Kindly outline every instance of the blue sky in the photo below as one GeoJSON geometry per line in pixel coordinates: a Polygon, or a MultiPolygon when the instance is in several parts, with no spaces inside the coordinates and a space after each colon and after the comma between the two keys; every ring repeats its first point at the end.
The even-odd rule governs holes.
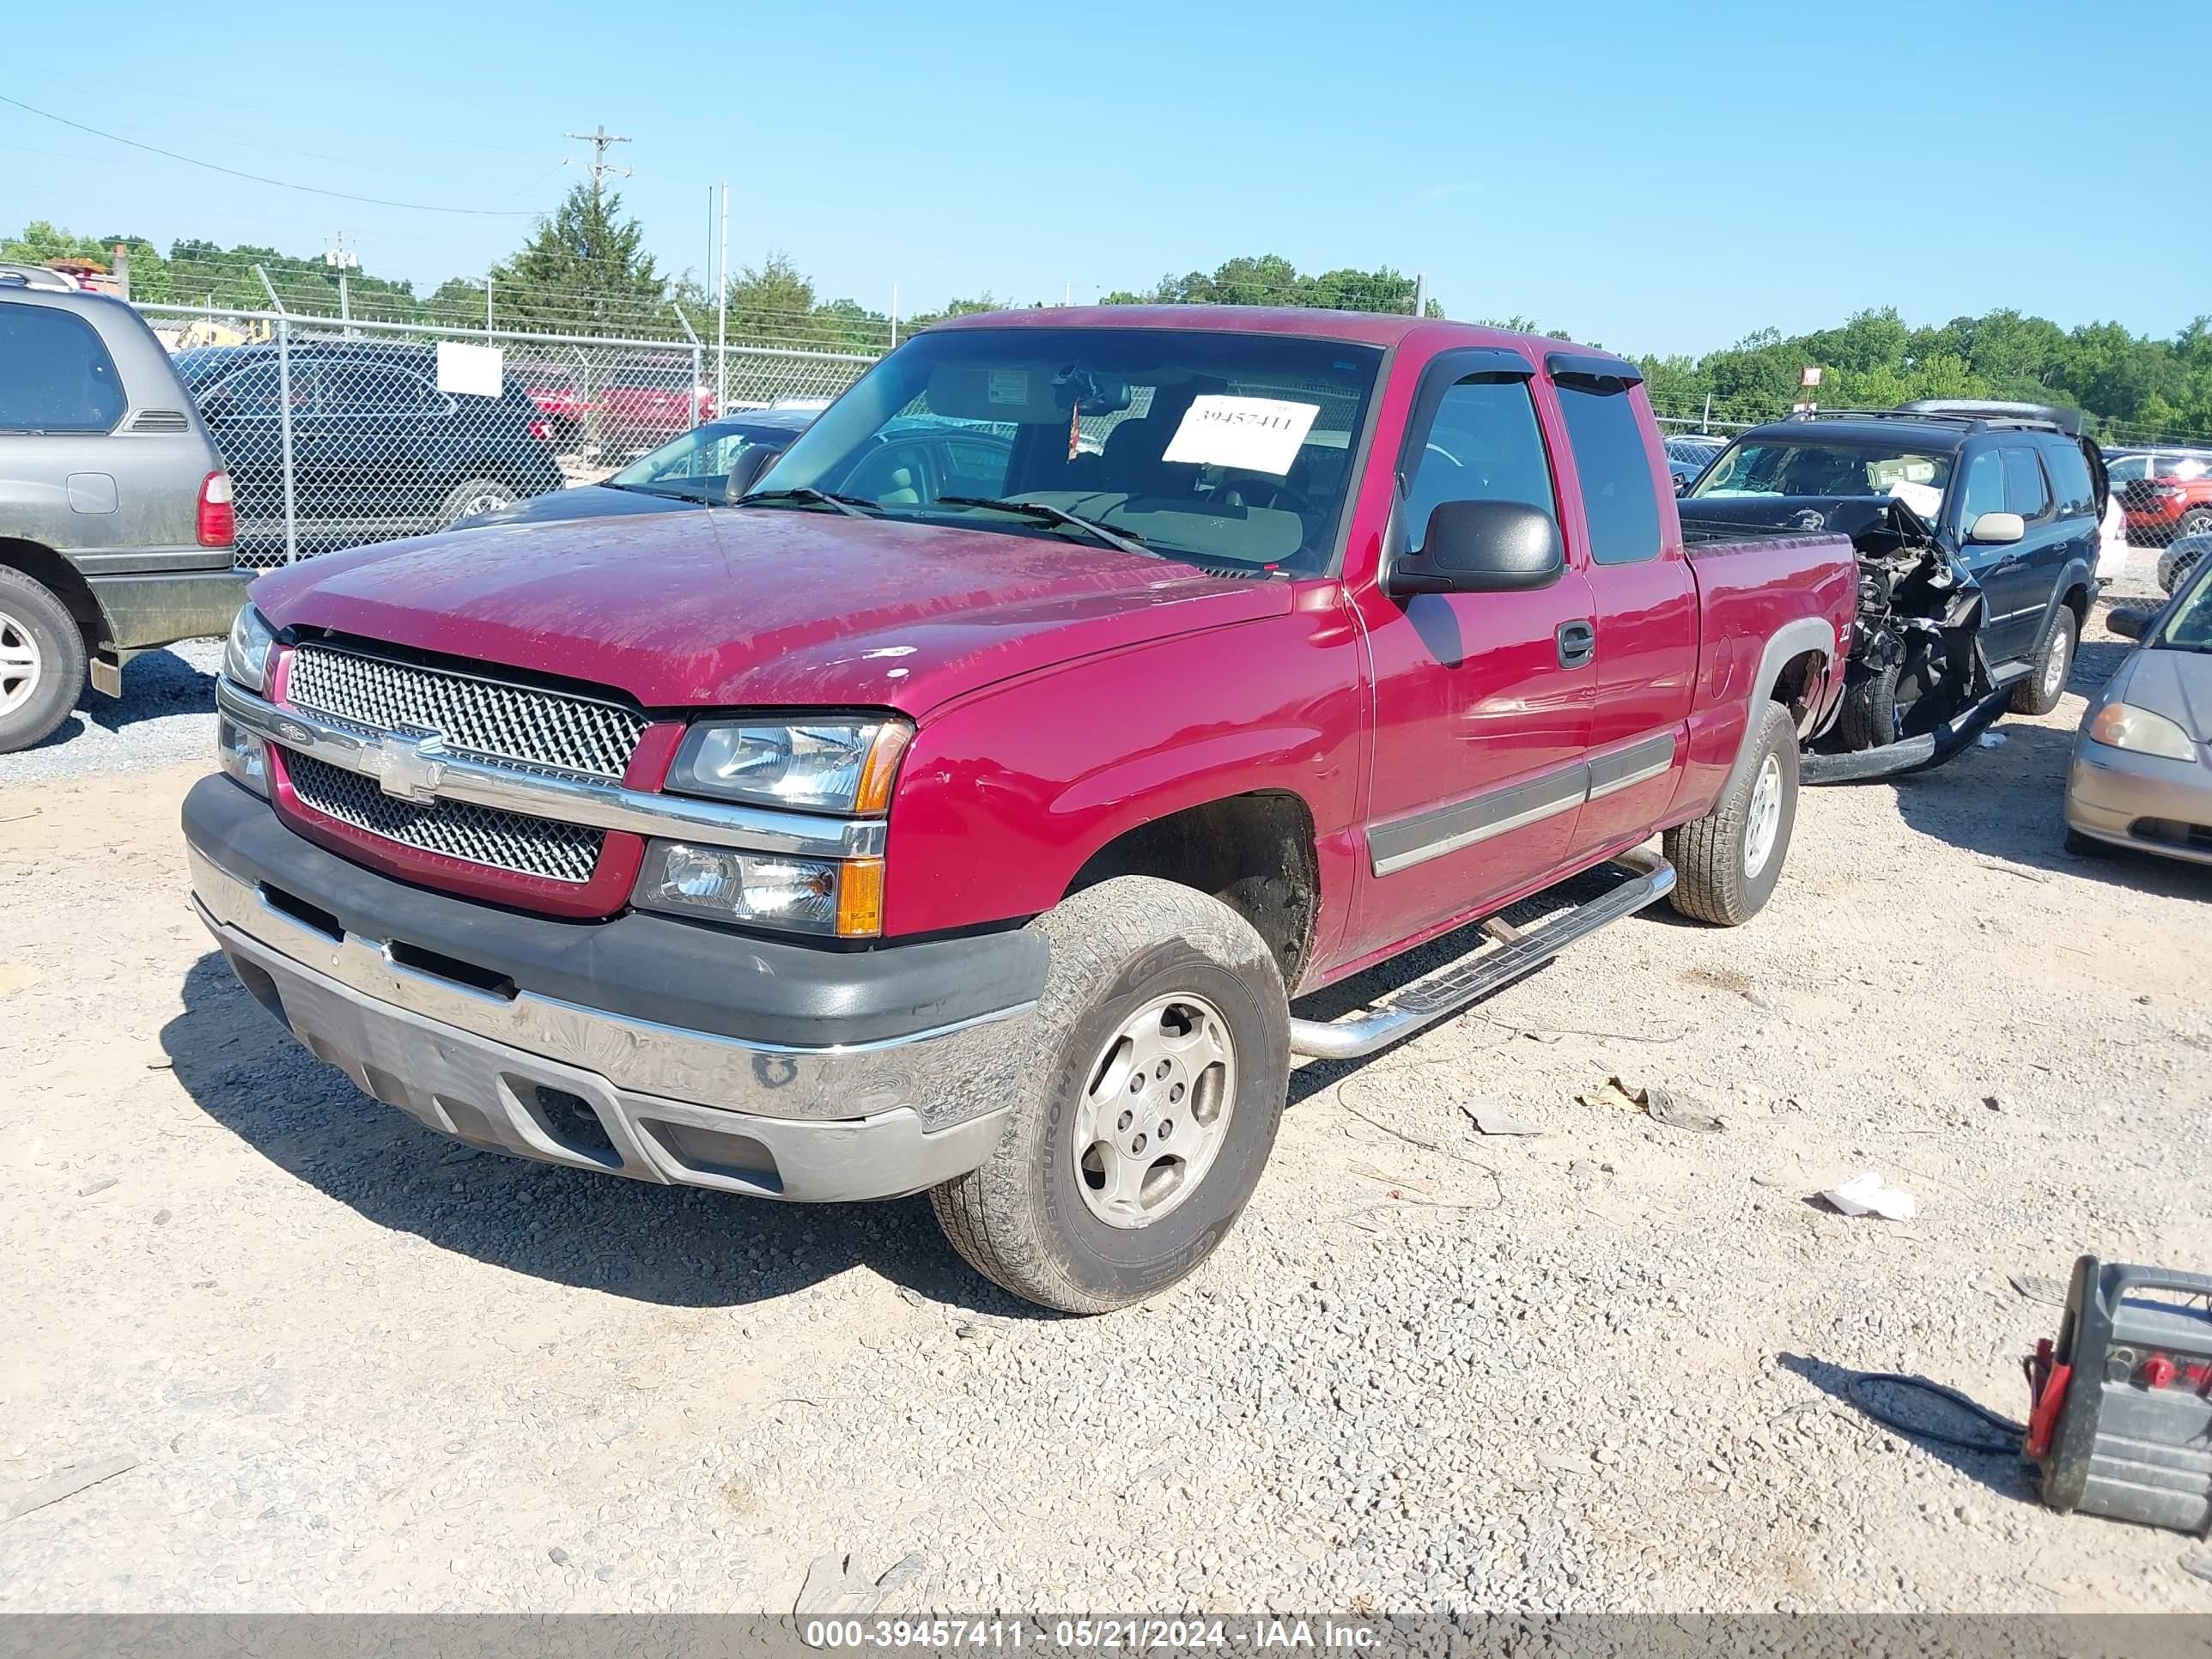
{"type": "MultiPolygon", "coordinates": [[[[1621,349],[1698,352],[1768,325],[1794,332],[1885,302],[1921,323],[2007,305],[2072,324],[2110,319],[2161,336],[2212,310],[2212,216],[2202,212],[2203,117],[2180,66],[2212,56],[2212,6],[2102,12],[2053,0],[1719,3],[1198,3],[722,6],[290,9],[281,23],[107,0],[94,8],[29,4],[10,16],[0,94],[238,169],[344,191],[466,208],[544,210],[577,177],[565,132],[604,124],[635,140],[615,153],[637,173],[619,185],[665,266],[707,270],[709,186],[730,181],[732,265],[785,249],[824,293],[908,311],[983,289],[1024,301],[1134,286],[1243,253],[1279,252],[1305,269],[1385,264],[1421,273],[1455,317],[1525,315],[1621,349]]],[[[371,208],[240,181],[151,157],[0,105],[0,227],[45,217],[90,234],[195,235],[311,253],[342,229],[371,270],[429,285],[508,252],[528,220],[371,208]]]]}

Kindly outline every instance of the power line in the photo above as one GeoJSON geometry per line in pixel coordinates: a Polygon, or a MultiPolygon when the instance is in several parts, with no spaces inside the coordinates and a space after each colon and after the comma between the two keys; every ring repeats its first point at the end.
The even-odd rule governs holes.
{"type": "Polygon", "coordinates": [[[80,131],[173,161],[252,182],[333,198],[391,208],[471,216],[536,216],[532,210],[461,208],[398,201],[282,180],[233,168],[134,140],[65,118],[0,94],[0,102],[80,131]]]}

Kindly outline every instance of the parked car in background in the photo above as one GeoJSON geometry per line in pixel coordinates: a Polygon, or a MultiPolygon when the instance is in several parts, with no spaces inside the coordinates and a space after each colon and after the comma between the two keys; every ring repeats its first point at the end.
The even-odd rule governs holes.
{"type": "Polygon", "coordinates": [[[0,279],[0,753],[21,749],[46,738],[64,720],[88,679],[104,694],[119,696],[121,665],[137,651],[223,631],[244,591],[245,578],[234,570],[232,483],[167,355],[136,311],[105,295],[0,279]]]}
{"type": "Polygon", "coordinates": [[[597,440],[608,459],[655,448],[670,438],[716,416],[713,392],[697,380],[697,367],[691,356],[672,355],[629,357],[614,363],[595,390],[597,440]]]}
{"type": "Polygon", "coordinates": [[[239,545],[264,562],[285,546],[288,505],[301,551],[315,551],[422,533],[562,487],[567,481],[555,458],[550,429],[520,380],[510,372],[497,398],[440,392],[432,349],[322,338],[293,344],[289,353],[291,489],[288,504],[282,413],[286,371],[275,345],[204,348],[180,353],[175,362],[235,481],[239,545]]]}
{"type": "Polygon", "coordinates": [[[1851,751],[1881,748],[1945,728],[2008,688],[2014,711],[2041,714],[2055,708],[2067,684],[2101,558],[2100,516],[2106,503],[2100,452],[2080,437],[2077,413],[2039,406],[1939,403],[1782,421],[1745,432],[1702,476],[1680,506],[1685,521],[1724,526],[1812,527],[1850,534],[1860,556],[1860,612],[1839,739],[1851,751]]]}
{"type": "Polygon", "coordinates": [[[2065,801],[2066,843],[2069,852],[2095,854],[2117,844],[2197,863],[2212,864],[2212,562],[2199,559],[2163,609],[2145,622],[2140,612],[2115,610],[2108,620],[2115,630],[2140,638],[2091,705],[2075,738],[2065,801]]]}
{"type": "Polygon", "coordinates": [[[2174,592],[2191,571],[2203,562],[2208,553],[2212,553],[2212,532],[2178,538],[2161,551],[2157,563],[2156,578],[2161,591],[2169,595],[2174,592]]]}
{"type": "Polygon", "coordinates": [[[579,450],[585,441],[592,404],[580,388],[580,374],[576,365],[552,361],[510,361],[506,371],[521,387],[545,423],[551,443],[557,452],[570,453],[579,450]]]}
{"type": "Polygon", "coordinates": [[[2148,458],[2154,467],[2148,476],[2136,477],[2122,485],[2120,491],[2130,541],[2140,545],[2163,547],[2178,538],[2212,532],[2212,464],[2191,456],[2173,460],[2169,470],[2160,469],[2157,458],[2148,458]]]}
{"type": "Polygon", "coordinates": [[[465,520],[459,527],[539,523],[696,509],[733,503],[817,417],[817,410],[757,410],[696,428],[598,483],[552,492],[465,520]]]}
{"type": "Polygon", "coordinates": [[[1670,434],[1664,441],[1670,474],[1678,494],[1686,489],[1728,444],[1725,438],[1706,434],[1670,434]]]}
{"type": "Polygon", "coordinates": [[[239,622],[218,686],[220,773],[193,787],[183,813],[200,915],[261,1005],[374,1096],[460,1139],[582,1170],[787,1200],[878,1200],[927,1191],[951,1244],[999,1285],[1047,1306],[1092,1313],[1148,1297],[1198,1268],[1237,1220],[1270,1156],[1293,1056],[1370,1054],[1531,971],[1591,931],[1663,898],[1709,923],[1745,922],[1774,891],[1792,838],[1800,741],[1836,708],[1857,580],[1850,542],[1821,533],[1685,534],[1637,367],[1559,340],[1395,315],[1110,306],[946,320],[887,356],[800,436],[738,507],[436,538],[340,555],[264,577],[239,622]],[[1466,956],[1387,1001],[1333,1018],[1297,1016],[1291,1002],[1585,871],[1592,879],[1544,924],[1461,935],[1466,956]]]}

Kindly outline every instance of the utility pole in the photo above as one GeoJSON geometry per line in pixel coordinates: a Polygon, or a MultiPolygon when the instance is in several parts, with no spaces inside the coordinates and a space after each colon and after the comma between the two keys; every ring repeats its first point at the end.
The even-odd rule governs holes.
{"type": "Polygon", "coordinates": [[[593,195],[596,202],[602,195],[604,177],[611,173],[627,178],[634,175],[634,169],[627,167],[617,167],[605,160],[607,150],[611,145],[632,142],[628,137],[608,134],[602,122],[590,133],[564,133],[565,137],[592,145],[592,159],[589,163],[580,164],[564,157],[563,165],[586,165],[592,176],[593,195]]]}

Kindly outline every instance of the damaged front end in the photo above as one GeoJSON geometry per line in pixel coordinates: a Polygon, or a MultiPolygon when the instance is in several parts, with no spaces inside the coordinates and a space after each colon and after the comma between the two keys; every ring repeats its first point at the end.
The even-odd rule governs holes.
{"type": "Polygon", "coordinates": [[[1995,684],[1980,642],[1985,598],[1974,577],[1954,560],[1926,520],[1902,500],[1884,496],[1759,496],[1699,500],[1694,503],[1698,519],[1717,529],[1762,528],[1790,534],[1835,533],[1851,539],[1858,563],[1857,606],[1843,696],[1832,726],[1815,736],[1801,769],[1807,783],[1859,781],[1926,769],[1965,748],[2002,711],[2007,693],[1995,684]]]}

